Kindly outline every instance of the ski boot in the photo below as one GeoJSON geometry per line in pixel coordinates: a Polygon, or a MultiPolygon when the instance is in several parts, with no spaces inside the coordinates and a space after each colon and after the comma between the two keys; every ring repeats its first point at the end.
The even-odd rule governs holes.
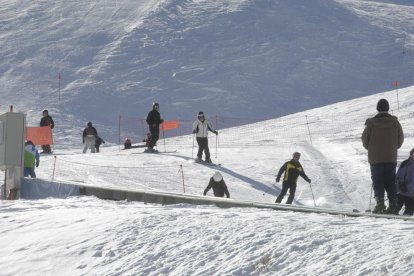
{"type": "Polygon", "coordinates": [[[389,204],[388,208],[383,212],[386,214],[391,214],[398,215],[397,202],[397,198],[391,198],[393,199],[389,199],[389,204]]]}
{"type": "Polygon", "coordinates": [[[384,199],[382,198],[375,198],[377,203],[377,204],[372,212],[373,213],[379,214],[383,214],[386,208],[384,204],[384,199]]]}

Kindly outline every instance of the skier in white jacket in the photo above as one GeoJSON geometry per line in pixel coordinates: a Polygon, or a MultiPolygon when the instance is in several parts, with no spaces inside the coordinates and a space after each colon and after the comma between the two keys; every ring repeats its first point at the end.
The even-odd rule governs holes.
{"type": "Polygon", "coordinates": [[[204,150],[205,156],[205,162],[208,163],[212,163],[211,159],[210,158],[210,154],[208,144],[208,131],[210,131],[218,135],[218,131],[213,129],[212,125],[211,124],[208,120],[206,120],[203,112],[199,112],[197,118],[197,119],[193,124],[193,133],[196,134],[196,140],[199,147],[198,151],[197,156],[196,162],[201,162],[202,160],[202,155],[204,150]]]}

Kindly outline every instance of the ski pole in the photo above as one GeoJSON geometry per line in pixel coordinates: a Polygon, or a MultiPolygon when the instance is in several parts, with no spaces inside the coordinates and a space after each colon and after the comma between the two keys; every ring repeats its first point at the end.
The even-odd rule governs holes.
{"type": "Polygon", "coordinates": [[[314,195],[312,187],[310,181],[309,183],[310,187],[313,199],[314,203],[315,208],[316,206],[316,204],[314,195]]]}
{"type": "Polygon", "coordinates": [[[366,212],[370,212],[371,210],[371,204],[373,189],[373,185],[371,185],[371,190],[370,194],[369,207],[367,211],[366,209],[366,212]]]}
{"type": "Polygon", "coordinates": [[[164,152],[166,152],[166,147],[165,136],[164,127],[162,127],[163,133],[164,147],[164,152]]]}
{"type": "Polygon", "coordinates": [[[195,133],[193,134],[192,145],[192,161],[194,159],[193,155],[194,151],[194,141],[195,133]]]}

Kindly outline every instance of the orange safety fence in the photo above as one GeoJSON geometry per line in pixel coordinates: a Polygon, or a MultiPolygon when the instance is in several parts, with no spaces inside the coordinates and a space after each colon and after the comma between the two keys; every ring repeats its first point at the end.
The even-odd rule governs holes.
{"type": "Polygon", "coordinates": [[[34,145],[49,145],[53,144],[53,140],[52,131],[50,127],[48,126],[44,126],[42,127],[27,127],[26,130],[26,140],[28,141],[32,141],[34,145]]]}
{"type": "Polygon", "coordinates": [[[161,130],[168,131],[170,130],[179,128],[179,121],[177,120],[173,120],[171,121],[164,121],[161,125],[161,130]]]}

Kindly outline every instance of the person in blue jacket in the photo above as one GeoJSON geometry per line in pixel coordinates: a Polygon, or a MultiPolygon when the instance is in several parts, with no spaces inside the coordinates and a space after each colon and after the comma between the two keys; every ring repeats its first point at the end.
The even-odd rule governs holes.
{"type": "Polygon", "coordinates": [[[25,143],[24,164],[24,177],[29,177],[36,178],[35,167],[38,167],[40,162],[40,155],[38,151],[32,141],[28,141],[25,143]]]}
{"type": "Polygon", "coordinates": [[[397,214],[402,208],[405,204],[405,210],[403,214],[411,216],[414,214],[414,149],[410,149],[409,158],[403,161],[400,165],[397,172],[396,186],[397,192],[397,214]]]}

